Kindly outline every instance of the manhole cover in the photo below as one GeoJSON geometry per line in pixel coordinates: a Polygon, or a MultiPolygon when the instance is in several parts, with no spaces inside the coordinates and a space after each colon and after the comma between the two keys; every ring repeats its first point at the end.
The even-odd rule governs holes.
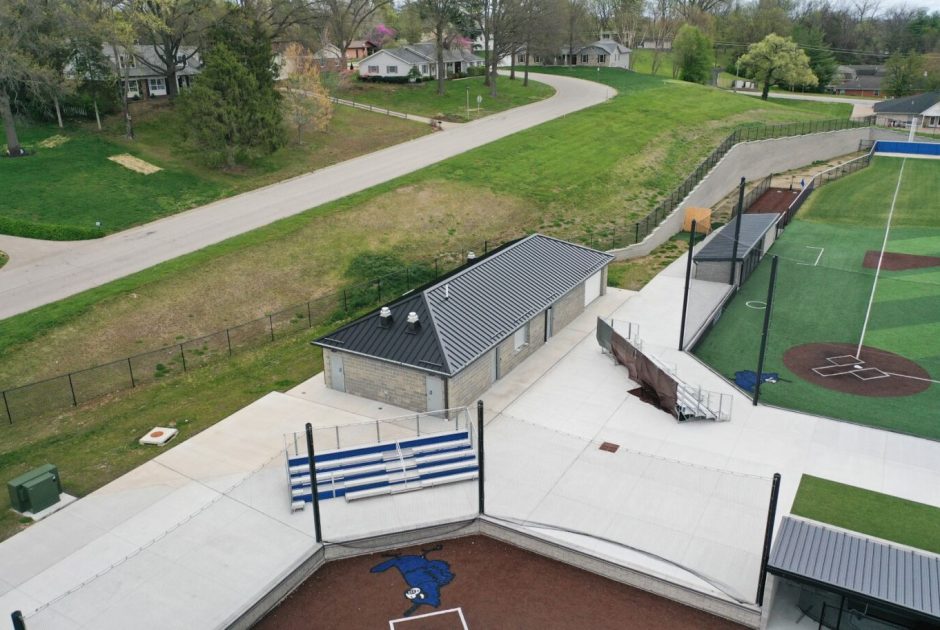
{"type": "Polygon", "coordinates": [[[600,450],[612,453],[615,453],[621,447],[617,444],[608,442],[603,442],[599,448],[600,450]]]}
{"type": "Polygon", "coordinates": [[[158,438],[164,435],[164,431],[154,431],[150,433],[150,437],[157,438],[158,438]]]}

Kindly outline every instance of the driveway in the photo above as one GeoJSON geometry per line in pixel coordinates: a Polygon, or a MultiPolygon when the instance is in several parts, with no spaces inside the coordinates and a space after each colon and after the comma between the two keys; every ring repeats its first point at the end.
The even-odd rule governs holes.
{"type": "MultiPolygon", "coordinates": [[[[799,100],[820,102],[849,104],[853,106],[852,118],[855,118],[868,116],[873,114],[873,107],[875,103],[879,102],[879,99],[843,97],[830,96],[821,94],[812,94],[781,92],[775,92],[771,91],[769,95],[770,98],[789,100],[799,100]]],[[[739,91],[735,93],[752,96],[759,96],[759,92],[739,91]]]]}
{"type": "Polygon", "coordinates": [[[520,131],[605,101],[617,94],[613,88],[593,82],[554,75],[531,74],[531,78],[554,87],[557,93],[551,98],[397,145],[273,185],[258,189],[96,240],[65,243],[51,243],[0,235],[0,249],[10,255],[10,261],[0,272],[0,320],[67,297],[306,210],[372,187],[520,131]]]}

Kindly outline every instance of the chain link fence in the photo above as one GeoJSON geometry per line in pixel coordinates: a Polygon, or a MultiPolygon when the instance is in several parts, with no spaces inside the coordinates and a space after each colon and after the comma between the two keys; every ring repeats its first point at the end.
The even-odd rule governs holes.
{"type": "Polygon", "coordinates": [[[414,264],[367,282],[349,286],[332,294],[286,307],[262,317],[176,344],[0,392],[0,424],[8,426],[16,422],[81,405],[102,396],[167,379],[230,357],[237,353],[264,345],[309,329],[332,323],[339,323],[428,282],[460,266],[471,251],[485,253],[499,244],[484,240],[480,247],[440,254],[431,260],[414,264]]]}

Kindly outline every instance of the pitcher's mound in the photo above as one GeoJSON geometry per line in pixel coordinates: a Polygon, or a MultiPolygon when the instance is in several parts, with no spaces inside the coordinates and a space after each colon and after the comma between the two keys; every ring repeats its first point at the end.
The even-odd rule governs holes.
{"type": "Polygon", "coordinates": [[[890,397],[907,396],[922,392],[931,385],[930,375],[918,364],[900,355],[863,345],[859,358],[855,356],[857,345],[841,343],[812,343],[792,347],[783,355],[783,361],[788,369],[801,378],[821,387],[845,393],[874,397],[890,397]]]}

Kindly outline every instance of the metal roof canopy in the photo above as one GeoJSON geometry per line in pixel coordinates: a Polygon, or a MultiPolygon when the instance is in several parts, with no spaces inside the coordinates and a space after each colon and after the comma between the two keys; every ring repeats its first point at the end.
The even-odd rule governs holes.
{"type": "Polygon", "coordinates": [[[831,528],[817,522],[785,516],[777,535],[767,569],[772,574],[805,582],[847,595],[869,599],[880,604],[924,617],[934,622],[940,621],[940,556],[924,551],[900,547],[842,530],[831,528]]]}
{"type": "Polygon", "coordinates": [[[392,312],[391,326],[380,327],[377,310],[312,342],[314,345],[357,354],[448,376],[454,375],[513,333],[521,326],[608,264],[613,257],[609,254],[538,234],[533,235],[507,245],[437,281],[388,304],[392,312]],[[416,331],[406,324],[407,313],[414,311],[419,316],[420,325],[416,331]]]}
{"type": "MultiPolygon", "coordinates": [[[[759,244],[764,235],[776,224],[781,215],[769,213],[747,214],[740,215],[741,223],[736,260],[744,260],[752,249],[759,244]]],[[[714,235],[693,258],[694,262],[717,261],[728,261],[732,259],[736,217],[717,231],[714,235]]]]}

